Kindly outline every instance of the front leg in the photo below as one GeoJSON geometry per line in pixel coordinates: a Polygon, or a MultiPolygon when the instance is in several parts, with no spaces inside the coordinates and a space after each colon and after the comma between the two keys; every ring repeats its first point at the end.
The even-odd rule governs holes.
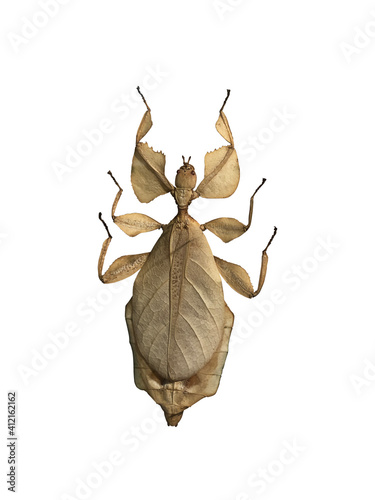
{"type": "Polygon", "coordinates": [[[106,229],[108,235],[107,239],[103,243],[98,263],[98,271],[99,279],[104,283],[113,283],[124,279],[130,276],[139,270],[146,261],[149,254],[148,253],[125,256],[123,256],[115,260],[109,267],[107,271],[103,274],[103,267],[106,254],[112,238],[107,225],[102,218],[101,213],[99,213],[99,218],[103,223],[106,229]]]}
{"type": "Polygon", "coordinates": [[[250,206],[248,220],[248,224],[246,225],[243,224],[236,219],[232,218],[220,218],[212,220],[200,226],[203,231],[207,229],[213,233],[220,238],[225,242],[228,242],[244,234],[249,228],[251,224],[253,212],[254,198],[259,189],[262,187],[266,180],[267,179],[263,179],[262,182],[255,191],[252,196],[250,200],[250,206]]]}
{"type": "Polygon", "coordinates": [[[214,257],[219,271],[221,275],[224,279],[235,291],[248,298],[252,298],[259,294],[264,284],[267,270],[268,260],[267,250],[276,234],[277,230],[275,226],[273,235],[262,253],[262,259],[260,275],[257,289],[255,291],[249,277],[248,273],[240,266],[226,261],[216,257],[214,257]]]}

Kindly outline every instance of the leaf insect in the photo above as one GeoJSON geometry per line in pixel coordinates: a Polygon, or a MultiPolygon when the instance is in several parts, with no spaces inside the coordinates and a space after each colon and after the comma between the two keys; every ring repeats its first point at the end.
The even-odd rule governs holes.
{"type": "Polygon", "coordinates": [[[267,250],[277,231],[276,227],[263,253],[258,288],[254,290],[247,272],[240,266],[214,256],[202,231],[209,230],[226,243],[245,234],[251,225],[255,195],[264,183],[265,178],[251,197],[248,221],[246,225],[233,218],[218,218],[201,225],[188,214],[188,207],[195,198],[226,198],[232,195],[238,186],[240,173],[238,160],[229,123],[223,110],[230,94],[228,90],[215,127],[228,144],[206,154],[204,177],[196,189],[196,171],[189,158],[177,171],[174,187],[165,176],[165,155],[152,149],[143,139],[152,126],[151,111],[138,86],[138,90],[147,109],[138,128],[131,172],[131,183],[138,200],[146,204],[161,195],[171,193],[178,207],[178,214],[167,224],[162,224],[144,214],[134,213],[117,216],[115,212],[123,191],[110,171],[108,172],[119,189],[112,206],[112,218],[115,224],[128,235],[133,237],[141,233],[162,229],[162,234],[150,252],[119,257],[103,272],[103,265],[112,237],[100,213],[99,217],[108,233],[101,250],[98,265],[99,278],[104,283],[113,283],[124,279],[139,271],[134,283],[133,296],[126,306],[125,315],[133,354],[135,383],[138,388],[147,392],[163,409],[168,425],[176,427],[185,410],[204,397],[216,394],[227,353],[234,317],[224,300],[221,277],[238,293],[249,298],[257,297],[264,284],[268,261],[267,250]]]}

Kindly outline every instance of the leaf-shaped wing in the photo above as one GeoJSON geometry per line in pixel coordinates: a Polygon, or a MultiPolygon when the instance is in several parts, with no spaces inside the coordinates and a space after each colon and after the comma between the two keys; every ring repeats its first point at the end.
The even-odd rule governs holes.
{"type": "Polygon", "coordinates": [[[149,258],[134,282],[133,297],[133,323],[137,346],[150,368],[166,381],[187,380],[207,364],[218,347],[223,336],[224,318],[224,300],[220,276],[207,241],[202,233],[197,222],[192,221],[187,228],[179,227],[172,221],[167,227],[151,252],[149,258]]]}
{"type": "Polygon", "coordinates": [[[219,117],[216,123],[216,130],[231,144],[228,146],[224,146],[219,149],[213,151],[206,154],[205,159],[205,177],[199,185],[196,191],[199,195],[205,198],[225,198],[231,196],[235,191],[239,182],[240,173],[237,155],[233,143],[233,138],[228,121],[223,111],[221,109],[219,117]]]}
{"type": "Polygon", "coordinates": [[[148,109],[143,117],[136,136],[136,146],[132,164],[131,179],[133,188],[138,200],[144,203],[148,203],[158,196],[170,192],[173,188],[173,186],[164,175],[165,163],[165,155],[161,152],[154,151],[147,143],[139,142],[146,134],[150,129],[152,125],[151,115],[148,109]]]}

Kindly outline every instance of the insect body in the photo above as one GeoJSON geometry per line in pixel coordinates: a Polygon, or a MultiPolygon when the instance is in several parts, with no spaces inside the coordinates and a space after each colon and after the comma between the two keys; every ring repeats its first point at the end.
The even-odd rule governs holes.
{"type": "Polygon", "coordinates": [[[150,110],[138,87],[147,109],[138,130],[131,177],[133,188],[139,200],[146,203],[163,194],[170,192],[178,205],[178,214],[169,224],[164,225],[143,214],[114,215],[123,190],[109,171],[119,190],[112,206],[112,219],[129,237],[161,228],[163,232],[151,252],[121,257],[114,261],[103,275],[103,262],[112,237],[107,226],[99,214],[109,234],[103,245],[98,264],[99,278],[105,283],[112,283],[126,278],[139,271],[134,283],[133,296],[124,310],[134,357],[134,376],[137,387],[147,392],[163,408],[168,425],[176,426],[185,410],[204,397],[214,395],[217,390],[228,350],[228,344],[234,317],[224,300],[221,277],[237,292],[249,298],[256,296],[262,288],[265,278],[268,258],[266,251],[276,233],[276,229],[263,253],[258,287],[255,291],[245,270],[241,267],[213,256],[203,231],[209,229],[226,243],[240,236],[249,229],[252,219],[254,196],[265,180],[252,195],[247,226],[232,218],[219,218],[201,225],[188,214],[188,206],[196,197],[225,198],[234,193],[239,181],[239,166],[231,132],[223,108],[229,96],[229,91],[220,112],[215,128],[230,144],[205,155],[205,176],[196,189],[196,174],[193,166],[183,158],[183,165],[178,169],[174,187],[164,175],[165,156],[141,141],[152,125],[150,110]]]}

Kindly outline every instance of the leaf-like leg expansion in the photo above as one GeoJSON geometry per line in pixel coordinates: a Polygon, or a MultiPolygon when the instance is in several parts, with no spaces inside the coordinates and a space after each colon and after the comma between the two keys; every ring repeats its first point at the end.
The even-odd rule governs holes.
{"type": "Polygon", "coordinates": [[[124,279],[130,276],[139,270],[145,262],[149,254],[148,253],[125,256],[123,256],[115,260],[109,267],[107,271],[103,274],[103,267],[106,254],[112,238],[107,225],[102,218],[101,213],[99,213],[99,218],[103,223],[107,231],[108,235],[107,239],[103,243],[98,262],[98,275],[100,280],[104,283],[113,283],[124,279]]]}
{"type": "Polygon", "coordinates": [[[220,218],[212,220],[202,225],[201,228],[203,230],[207,229],[213,233],[221,239],[226,243],[231,241],[236,238],[244,234],[249,228],[251,224],[253,212],[254,198],[258,190],[262,187],[266,180],[267,179],[263,179],[262,182],[255,191],[252,196],[250,200],[250,206],[248,220],[248,224],[246,225],[243,224],[236,219],[232,218],[220,218]]]}
{"type": "Polygon", "coordinates": [[[189,379],[179,381],[171,382],[161,379],[148,365],[140,352],[135,339],[133,326],[132,307],[132,298],[127,305],[125,311],[125,315],[129,333],[131,347],[133,352],[134,366],[134,375],[135,383],[138,388],[147,392],[152,398],[157,403],[161,406],[164,412],[168,425],[173,426],[177,426],[182,417],[185,410],[200,400],[205,397],[213,396],[217,391],[220,381],[228,350],[228,345],[233,325],[234,315],[225,303],[224,330],[221,342],[208,363],[189,379]]]}
{"type": "Polygon", "coordinates": [[[225,198],[230,196],[234,193],[238,186],[240,173],[237,155],[234,146],[233,138],[226,115],[224,114],[223,109],[231,92],[227,89],[227,96],[220,110],[218,119],[215,126],[217,130],[224,139],[230,143],[230,144],[213,151],[206,154],[205,159],[205,176],[197,188],[196,193],[200,196],[206,198],[225,198]]]}
{"type": "Polygon", "coordinates": [[[147,108],[137,132],[136,139],[136,145],[132,163],[131,180],[134,191],[139,201],[145,203],[149,202],[158,196],[165,194],[174,190],[174,186],[169,182],[164,173],[165,169],[165,155],[160,151],[155,151],[145,143],[140,141],[145,136],[152,126],[151,111],[138,86],[137,89],[143,100],[147,108]]]}
{"type": "Polygon", "coordinates": [[[137,213],[127,214],[119,216],[116,216],[115,213],[117,206],[123,192],[122,189],[113,175],[110,170],[108,173],[111,177],[119,189],[112,206],[112,218],[115,224],[123,231],[129,236],[133,237],[141,233],[152,231],[164,227],[160,223],[148,216],[143,214],[137,213]]]}
{"type": "Polygon", "coordinates": [[[242,267],[236,264],[230,263],[217,257],[214,257],[218,268],[221,275],[228,284],[238,293],[248,298],[252,298],[259,294],[264,284],[267,270],[268,260],[267,250],[277,232],[277,228],[275,226],[274,232],[266,247],[262,253],[262,259],[259,280],[257,289],[254,292],[254,289],[248,274],[242,267]]]}

